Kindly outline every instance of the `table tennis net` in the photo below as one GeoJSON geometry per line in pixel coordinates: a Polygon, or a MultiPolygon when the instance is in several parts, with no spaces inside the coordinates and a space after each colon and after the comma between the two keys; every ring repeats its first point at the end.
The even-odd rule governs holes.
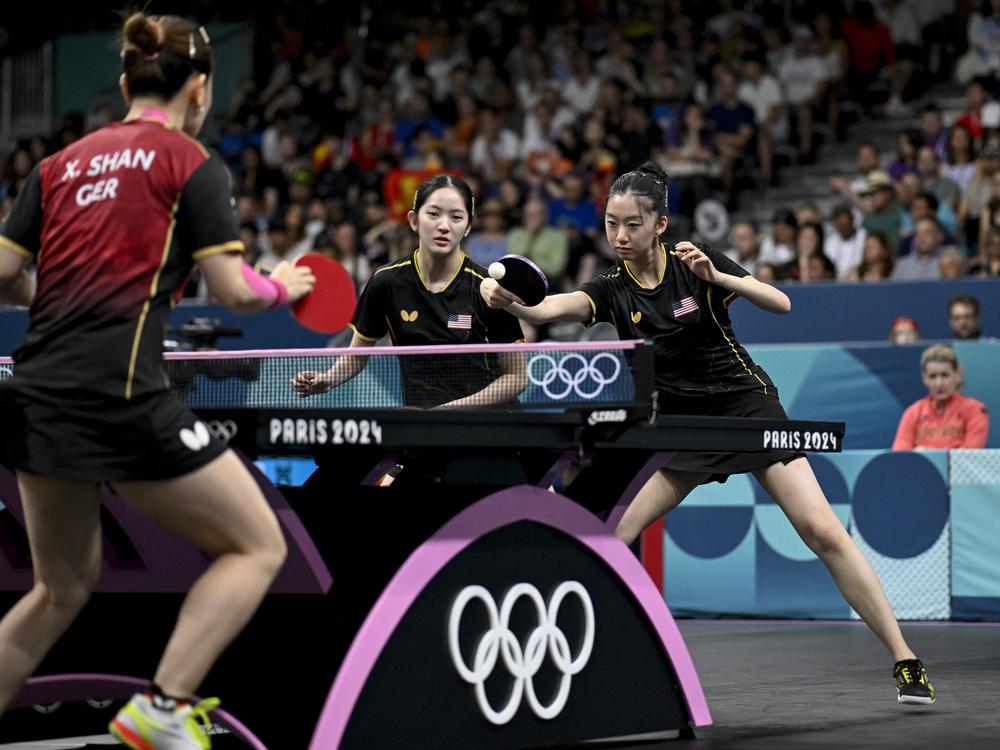
{"type": "Polygon", "coordinates": [[[164,364],[173,392],[191,407],[322,408],[373,408],[454,406],[468,408],[558,408],[575,405],[612,404],[635,405],[648,404],[652,396],[652,352],[645,346],[624,347],[619,341],[613,347],[568,349],[565,345],[454,347],[414,347],[402,348],[382,347],[345,350],[310,350],[306,353],[260,351],[256,352],[169,355],[164,364]],[[293,385],[297,378],[319,384],[305,397],[299,395],[293,385]]]}

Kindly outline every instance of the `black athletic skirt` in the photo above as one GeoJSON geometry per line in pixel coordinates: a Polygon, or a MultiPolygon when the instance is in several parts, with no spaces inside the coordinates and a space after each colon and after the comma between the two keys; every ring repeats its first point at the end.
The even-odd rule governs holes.
{"type": "Polygon", "coordinates": [[[10,467],[40,475],[90,481],[108,482],[169,479],[191,472],[212,461],[227,449],[226,442],[213,435],[208,427],[167,391],[139,396],[127,400],[85,390],[52,389],[21,383],[16,378],[0,385],[0,461],[10,467]]]}
{"type": "MultiPolygon", "coordinates": [[[[766,395],[760,390],[701,396],[681,396],[659,392],[659,413],[665,415],[691,415],[764,418],[787,421],[787,415],[780,403],[775,388],[769,387],[766,395]]],[[[706,473],[711,476],[705,482],[725,482],[729,475],[744,473],[780,462],[786,464],[806,454],[794,451],[760,451],[735,453],[677,452],[664,464],[664,468],[680,471],[706,473]]]]}

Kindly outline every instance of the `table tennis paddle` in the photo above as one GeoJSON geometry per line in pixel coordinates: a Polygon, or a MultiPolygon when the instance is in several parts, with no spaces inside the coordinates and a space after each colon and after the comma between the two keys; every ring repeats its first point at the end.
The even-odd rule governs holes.
{"type": "Polygon", "coordinates": [[[316,253],[306,253],[295,260],[295,265],[308,267],[314,274],[316,281],[312,292],[291,305],[292,314],[301,325],[316,332],[330,334],[343,330],[352,319],[356,308],[357,294],[353,279],[344,267],[336,261],[326,256],[316,253]]]}
{"type": "Polygon", "coordinates": [[[548,292],[548,281],[544,273],[536,264],[526,257],[510,254],[491,264],[488,269],[489,275],[503,287],[521,299],[528,306],[535,306],[542,302],[548,292]]]}

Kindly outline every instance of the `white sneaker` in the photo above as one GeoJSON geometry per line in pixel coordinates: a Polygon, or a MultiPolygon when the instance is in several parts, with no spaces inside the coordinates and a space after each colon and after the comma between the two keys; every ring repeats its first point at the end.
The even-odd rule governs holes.
{"type": "Polygon", "coordinates": [[[165,710],[154,706],[147,695],[137,692],[109,724],[109,732],[123,744],[134,750],[212,750],[207,728],[212,725],[207,712],[217,707],[220,702],[217,698],[206,699],[194,705],[188,705],[172,710],[165,710]]]}

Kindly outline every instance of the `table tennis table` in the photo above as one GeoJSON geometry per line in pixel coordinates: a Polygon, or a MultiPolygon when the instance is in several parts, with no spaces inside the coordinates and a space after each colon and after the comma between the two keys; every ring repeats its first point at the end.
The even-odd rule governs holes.
{"type": "MultiPolygon", "coordinates": [[[[666,604],[635,555],[611,533],[631,499],[673,451],[840,451],[843,423],[660,415],[650,347],[641,341],[566,344],[176,353],[164,360],[174,391],[212,432],[241,452],[274,508],[289,542],[289,560],[256,618],[214,669],[204,689],[225,699],[218,747],[290,748],[537,747],[664,732],[689,733],[712,720],[694,668],[666,604]],[[484,372],[515,373],[518,393],[498,403],[454,408],[414,401],[412,382],[453,395],[484,372]],[[326,393],[301,399],[289,384],[298,371],[324,371],[345,358],[366,358],[357,375],[326,393]],[[310,456],[319,467],[302,486],[275,488],[251,462],[270,456],[310,456]]],[[[135,515],[109,488],[105,490],[106,569],[93,604],[17,701],[18,706],[93,698],[123,699],[134,690],[134,675],[151,674],[180,597],[205,563],[200,552],[135,515]],[[137,640],[122,613],[135,610],[138,596],[158,637],[137,640]]],[[[13,476],[4,470],[0,482],[0,582],[6,605],[31,584],[22,519],[13,476]]],[[[36,715],[23,732],[41,732],[36,715]]]]}

